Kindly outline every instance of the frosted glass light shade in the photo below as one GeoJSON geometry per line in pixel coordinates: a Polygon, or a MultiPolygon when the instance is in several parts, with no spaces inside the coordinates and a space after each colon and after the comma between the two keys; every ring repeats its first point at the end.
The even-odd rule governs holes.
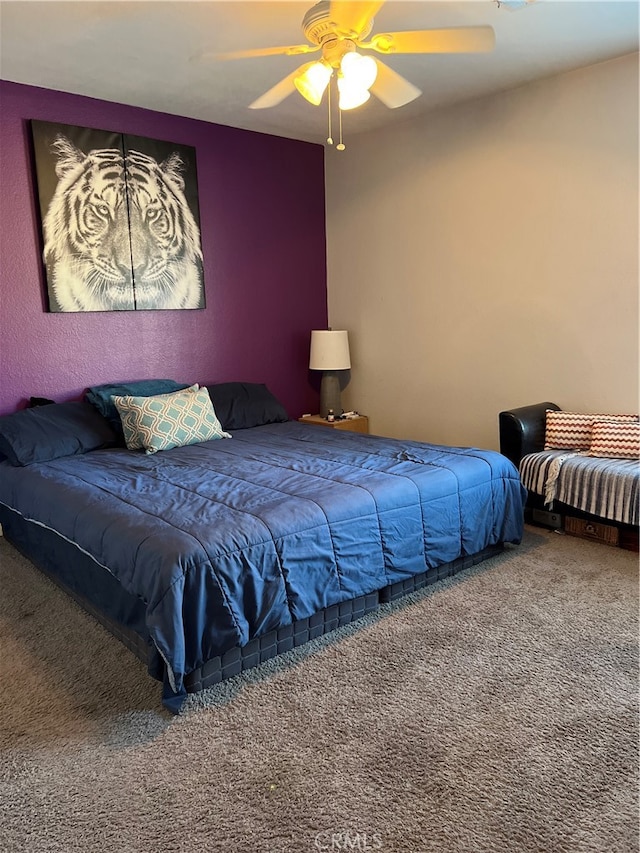
{"type": "Polygon", "coordinates": [[[358,86],[354,86],[349,84],[341,78],[338,79],[339,101],[339,106],[340,110],[345,111],[358,107],[365,103],[370,97],[370,92],[365,88],[358,86]]]}
{"type": "Polygon", "coordinates": [[[351,367],[348,337],[348,331],[320,330],[313,330],[311,334],[311,342],[309,368],[313,370],[345,370],[351,367]]]}
{"type": "Polygon", "coordinates": [[[319,105],[332,74],[332,68],[322,62],[313,62],[300,74],[294,78],[294,85],[303,96],[307,100],[314,105],[319,105]]]}
{"type": "Polygon", "coordinates": [[[341,61],[341,69],[344,80],[350,85],[356,86],[368,90],[376,80],[378,68],[375,59],[370,56],[364,56],[355,52],[345,54],[341,61]]]}
{"type": "Polygon", "coordinates": [[[338,88],[340,95],[339,108],[344,111],[353,109],[365,103],[370,97],[369,89],[376,80],[378,67],[374,58],[369,56],[363,56],[355,52],[346,54],[342,59],[340,68],[341,72],[338,78],[338,88]]]}

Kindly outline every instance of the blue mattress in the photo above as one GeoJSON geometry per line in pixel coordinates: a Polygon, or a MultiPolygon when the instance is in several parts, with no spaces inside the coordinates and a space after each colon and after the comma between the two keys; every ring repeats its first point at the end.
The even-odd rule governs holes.
{"type": "Polygon", "coordinates": [[[516,468],[499,453],[477,449],[444,447],[286,423],[236,431],[231,440],[212,441],[150,455],[119,449],[100,450],[19,468],[0,462],[0,504],[73,544],[119,583],[127,593],[144,602],[145,624],[150,638],[165,663],[170,690],[182,696],[185,677],[207,661],[322,610],[402,582],[429,569],[502,542],[518,543],[522,537],[524,492],[516,468]]]}

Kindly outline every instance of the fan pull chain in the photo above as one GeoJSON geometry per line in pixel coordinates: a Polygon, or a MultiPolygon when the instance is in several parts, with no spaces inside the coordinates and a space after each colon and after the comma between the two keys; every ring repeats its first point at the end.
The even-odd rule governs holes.
{"type": "Polygon", "coordinates": [[[339,152],[345,150],[345,146],[343,142],[342,119],[342,110],[339,109],[339,142],[336,148],[339,152]]]}
{"type": "Polygon", "coordinates": [[[328,133],[327,142],[329,145],[333,145],[332,132],[332,127],[331,104],[331,79],[327,88],[328,102],[328,133]]]}

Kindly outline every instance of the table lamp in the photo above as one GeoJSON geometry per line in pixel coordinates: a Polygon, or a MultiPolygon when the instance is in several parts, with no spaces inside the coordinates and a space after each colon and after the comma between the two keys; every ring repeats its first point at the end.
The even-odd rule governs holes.
{"type": "Polygon", "coordinates": [[[322,375],[320,393],[320,416],[326,418],[330,408],[337,417],[343,413],[340,396],[341,392],[339,372],[350,369],[351,366],[347,331],[323,330],[312,330],[311,339],[309,369],[323,371],[322,375]]]}

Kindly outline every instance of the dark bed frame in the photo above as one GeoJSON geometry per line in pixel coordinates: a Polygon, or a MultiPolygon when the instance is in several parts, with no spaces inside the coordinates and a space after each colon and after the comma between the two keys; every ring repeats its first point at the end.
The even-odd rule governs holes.
{"type": "MultiPolygon", "coordinates": [[[[166,668],[164,662],[151,641],[145,626],[145,605],[142,600],[126,592],[116,579],[72,543],[46,528],[25,519],[11,509],[0,506],[0,519],[5,537],[11,544],[133,652],[147,667],[149,674],[166,685],[166,668]],[[96,601],[109,602],[108,609],[97,605],[96,601]]],[[[235,647],[222,655],[209,660],[185,677],[186,693],[198,692],[358,619],[375,610],[382,604],[393,601],[442,579],[456,574],[502,552],[504,547],[501,542],[472,555],[464,556],[372,593],[329,607],[310,616],[256,638],[243,647],[235,647]]],[[[178,708],[165,700],[166,707],[175,712],[178,708]]]]}

